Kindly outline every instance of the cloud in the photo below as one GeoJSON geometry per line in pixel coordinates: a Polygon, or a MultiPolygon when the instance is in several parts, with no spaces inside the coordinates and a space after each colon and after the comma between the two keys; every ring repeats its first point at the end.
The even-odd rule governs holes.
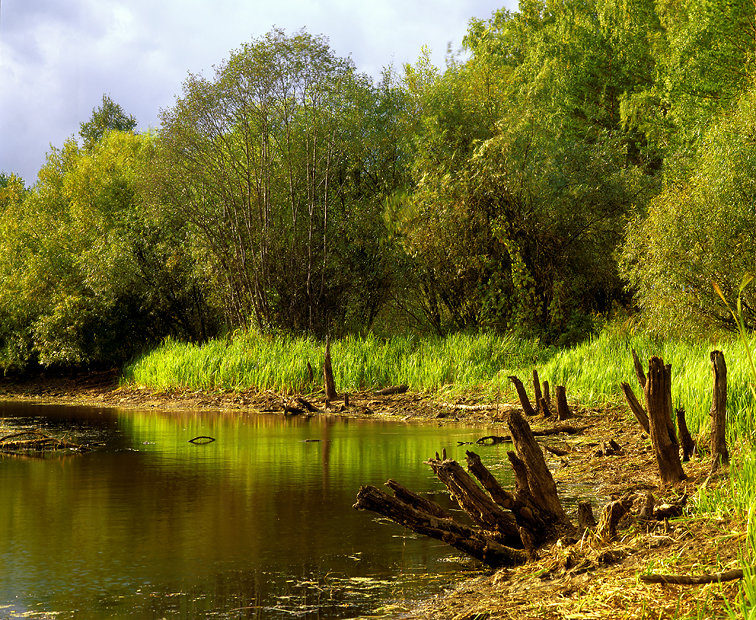
{"type": "Polygon", "coordinates": [[[261,37],[275,25],[291,33],[304,27],[312,34],[326,36],[337,55],[351,56],[358,69],[378,79],[382,67],[391,64],[397,67],[417,59],[424,44],[432,48],[434,62],[442,66],[448,42],[458,48],[470,17],[489,17],[502,3],[488,0],[378,0],[358,4],[351,0],[213,0],[66,0],[17,0],[0,4],[0,171],[17,172],[31,185],[51,145],[61,146],[66,138],[77,134],[80,124],[87,120],[105,92],[138,120],[140,129],[158,126],[159,109],[172,105],[188,72],[210,74],[213,66],[219,64],[243,43],[261,37]]]}

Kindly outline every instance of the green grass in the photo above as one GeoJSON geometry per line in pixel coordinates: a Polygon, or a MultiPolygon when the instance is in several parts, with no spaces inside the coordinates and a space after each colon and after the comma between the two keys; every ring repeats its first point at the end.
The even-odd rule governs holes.
{"type": "MultiPolygon", "coordinates": [[[[490,333],[457,334],[442,338],[350,336],[332,343],[331,349],[335,379],[338,390],[357,391],[407,383],[412,390],[436,393],[445,399],[468,394],[487,401],[516,398],[508,375],[516,374],[530,388],[533,368],[538,370],[541,380],[548,380],[551,386],[565,385],[569,399],[591,407],[621,401],[620,382],[629,382],[643,401],[634,374],[631,352],[634,348],[643,361],[656,354],[672,365],[674,407],[685,406],[691,433],[704,432],[708,427],[712,385],[709,354],[716,347],[724,352],[728,369],[728,408],[730,429],[739,436],[749,436],[756,425],[756,411],[749,388],[749,366],[739,341],[705,342],[658,341],[609,328],[596,337],[576,347],[558,350],[541,346],[537,341],[490,333]]],[[[288,393],[310,393],[321,388],[324,344],[312,338],[264,335],[254,332],[239,332],[203,345],[187,344],[170,340],[125,368],[124,380],[156,389],[225,390],[259,389],[288,393]],[[314,371],[312,381],[307,365],[314,371]]]]}

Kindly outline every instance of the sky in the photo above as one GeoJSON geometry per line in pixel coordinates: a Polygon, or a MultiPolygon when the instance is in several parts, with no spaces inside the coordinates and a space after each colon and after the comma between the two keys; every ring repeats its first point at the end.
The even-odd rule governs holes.
{"type": "Polygon", "coordinates": [[[277,26],[292,34],[304,27],[310,34],[327,36],[335,55],[352,58],[358,70],[377,80],[383,67],[391,65],[398,69],[417,60],[424,45],[430,49],[433,63],[443,68],[448,47],[458,51],[470,17],[487,19],[499,8],[517,9],[516,0],[0,0],[0,172],[18,174],[31,187],[51,147],[61,147],[66,139],[77,135],[81,123],[87,121],[105,93],[138,121],[138,130],[159,129],[159,110],[171,107],[179,95],[188,72],[212,76],[213,69],[244,43],[258,39],[277,26]]]}

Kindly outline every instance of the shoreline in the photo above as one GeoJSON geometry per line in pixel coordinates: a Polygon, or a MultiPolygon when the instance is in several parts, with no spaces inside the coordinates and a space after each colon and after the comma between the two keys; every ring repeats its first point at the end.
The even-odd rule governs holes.
{"type": "MultiPolygon", "coordinates": [[[[739,582],[695,586],[648,584],[637,579],[641,573],[654,572],[694,574],[738,567],[746,525],[735,516],[714,518],[687,511],[681,518],[650,522],[627,518],[614,541],[598,541],[586,535],[575,545],[556,544],[540,549],[536,558],[521,566],[487,571],[485,575],[461,579],[450,591],[419,603],[401,617],[455,619],[480,617],[516,619],[669,618],[705,612],[715,617],[724,615],[728,604],[736,606],[739,582]]],[[[729,481],[727,470],[710,476],[708,459],[696,457],[684,466],[689,479],[673,488],[660,489],[654,455],[648,440],[624,406],[592,409],[575,406],[575,422],[586,428],[580,435],[555,436],[542,440],[546,444],[568,449],[567,455],[558,457],[546,451],[547,461],[562,496],[571,497],[565,503],[591,498],[597,520],[605,503],[622,495],[635,494],[639,500],[652,492],[657,502],[674,501],[684,495],[694,499],[700,487],[714,488],[729,481]],[[599,456],[600,446],[611,439],[622,447],[621,455],[599,456]]],[[[0,379],[0,400],[21,400],[47,404],[59,404],[130,409],[199,410],[285,414],[286,405],[294,407],[298,402],[294,396],[252,391],[155,391],[140,387],[120,386],[116,370],[69,377],[36,377],[30,380],[0,379]]],[[[465,423],[506,428],[506,412],[511,405],[477,407],[472,396],[465,403],[439,403],[429,394],[407,392],[383,396],[368,391],[349,395],[349,407],[340,399],[327,405],[322,394],[304,395],[307,402],[322,413],[301,412],[301,415],[333,415],[363,419],[385,419],[434,424],[465,423]]],[[[528,419],[535,429],[554,424],[540,416],[528,419]]]]}

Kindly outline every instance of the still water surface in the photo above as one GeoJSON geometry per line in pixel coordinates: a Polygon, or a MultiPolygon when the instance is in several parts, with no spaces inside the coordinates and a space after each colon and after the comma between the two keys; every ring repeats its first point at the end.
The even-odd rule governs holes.
{"type": "MultiPolygon", "coordinates": [[[[91,452],[36,458],[0,455],[0,617],[116,618],[207,617],[238,618],[346,618],[383,614],[398,618],[407,602],[437,593],[461,571],[474,571],[478,566],[441,543],[415,535],[372,514],[351,509],[360,484],[382,485],[389,477],[448,506],[448,497],[423,460],[445,448],[449,457],[464,461],[465,442],[490,433],[481,428],[423,425],[405,423],[204,412],[182,413],[0,403],[0,434],[32,426],[95,447],[91,452]],[[203,434],[216,438],[211,444],[195,445],[188,440],[203,434]]],[[[506,460],[504,447],[486,447],[479,450],[486,463],[493,466],[506,460]]]]}

